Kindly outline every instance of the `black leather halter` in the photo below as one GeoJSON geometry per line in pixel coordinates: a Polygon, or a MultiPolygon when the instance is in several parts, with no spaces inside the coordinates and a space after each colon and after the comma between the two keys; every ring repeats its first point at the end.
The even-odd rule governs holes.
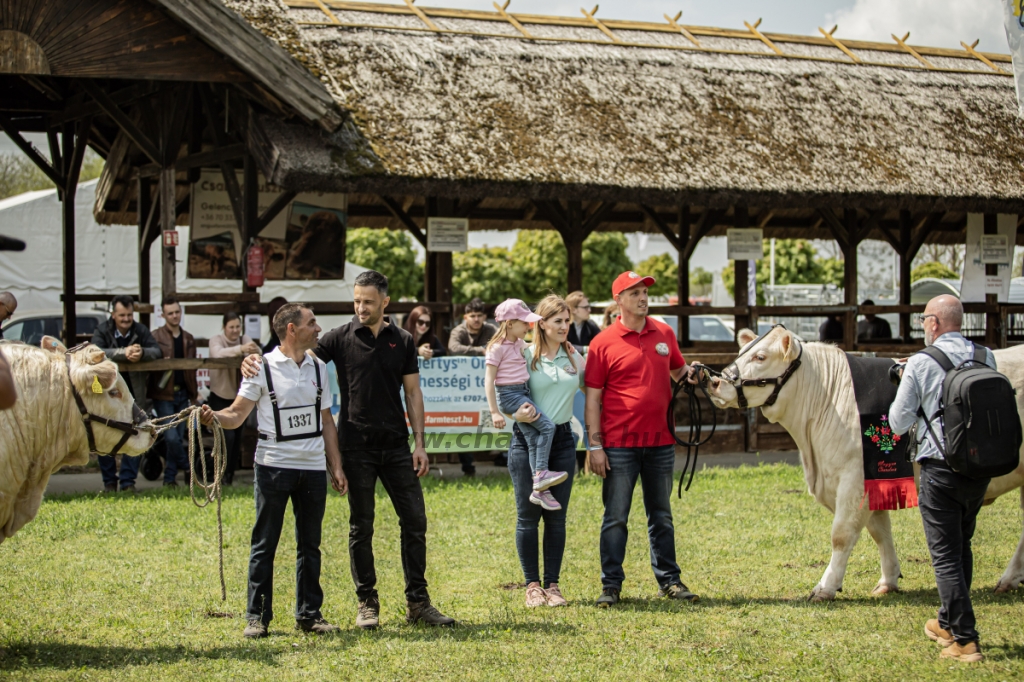
{"type": "MultiPolygon", "coordinates": [[[[762,406],[770,406],[775,403],[782,388],[793,374],[800,367],[803,348],[801,343],[799,354],[781,375],[774,378],[742,379],[739,374],[738,366],[735,361],[723,370],[720,376],[736,388],[738,405],[740,409],[748,408],[748,403],[742,387],[763,387],[769,385],[774,385],[774,390],[762,406]]],[[[764,338],[778,327],[786,328],[781,323],[772,326],[769,330],[746,345],[737,356],[737,360],[745,354],[749,352],[764,338]]]]}
{"type": "Polygon", "coordinates": [[[147,421],[145,413],[133,402],[133,419],[131,423],[114,420],[97,416],[89,412],[81,396],[74,385],[71,375],[71,366],[70,355],[88,344],[83,344],[66,351],[65,360],[72,394],[82,418],[86,432],[90,454],[101,455],[116,455],[131,437],[138,434],[140,425],[147,421]],[[114,448],[108,454],[97,451],[92,423],[100,424],[116,430],[122,431],[123,435],[114,448]]]}

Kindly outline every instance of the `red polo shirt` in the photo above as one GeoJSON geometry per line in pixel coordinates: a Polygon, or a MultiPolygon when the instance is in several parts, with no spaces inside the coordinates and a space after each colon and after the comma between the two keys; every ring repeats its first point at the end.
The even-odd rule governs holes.
{"type": "Polygon", "coordinates": [[[585,383],[588,388],[603,389],[601,425],[603,444],[607,447],[651,447],[674,444],[673,434],[666,422],[671,394],[670,371],[684,366],[685,360],[679,350],[675,334],[669,326],[648,317],[644,328],[638,333],[629,329],[619,320],[600,333],[591,343],[587,357],[585,383]]]}

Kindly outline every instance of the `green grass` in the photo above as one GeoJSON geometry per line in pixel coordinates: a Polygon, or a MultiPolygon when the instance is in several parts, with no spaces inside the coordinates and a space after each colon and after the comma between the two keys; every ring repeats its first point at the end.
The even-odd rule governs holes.
{"type": "Polygon", "coordinates": [[[830,605],[804,601],[828,562],[830,515],[806,494],[799,468],[778,465],[699,472],[691,492],[674,501],[679,559],[686,583],[704,597],[697,606],[658,600],[650,568],[639,489],[635,499],[622,605],[602,612],[591,605],[599,590],[600,482],[590,477],[577,482],[569,512],[569,540],[561,580],[570,608],[526,610],[523,590],[510,585],[522,580],[514,545],[514,508],[509,479],[501,477],[452,482],[429,479],[425,484],[429,524],[429,579],[434,603],[464,623],[452,632],[405,626],[397,519],[380,487],[375,545],[382,603],[382,629],[372,634],[354,630],[355,603],[347,556],[347,503],[332,492],[323,529],[325,617],[346,627],[338,637],[301,636],[292,630],[294,540],[287,522],[276,568],[278,618],[267,640],[252,642],[241,639],[252,498],[248,488],[231,488],[224,501],[228,602],[220,602],[216,569],[215,512],[193,508],[184,491],[161,491],[130,497],[75,496],[45,500],[37,519],[0,549],[0,677],[33,679],[503,679],[944,679],[1019,679],[1024,676],[1023,593],[996,596],[990,592],[1016,546],[1022,526],[1016,493],[982,511],[977,534],[974,600],[988,661],[974,666],[939,662],[937,647],[922,635],[923,622],[934,615],[938,600],[917,510],[894,513],[894,531],[905,578],[902,593],[879,599],[868,596],[879,575],[877,550],[866,532],[853,553],[842,594],[830,605]],[[208,612],[228,612],[233,618],[208,618],[208,612]]]}

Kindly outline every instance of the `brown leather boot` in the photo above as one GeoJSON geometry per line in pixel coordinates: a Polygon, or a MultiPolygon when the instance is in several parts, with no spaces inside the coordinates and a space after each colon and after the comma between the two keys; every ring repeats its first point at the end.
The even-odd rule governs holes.
{"type": "Polygon", "coordinates": [[[983,656],[977,642],[974,641],[961,644],[955,642],[951,645],[943,649],[940,653],[940,658],[945,659],[952,659],[963,662],[979,662],[983,660],[983,656]]]}
{"type": "Polygon", "coordinates": [[[411,624],[419,622],[433,626],[450,627],[454,627],[457,621],[439,612],[428,600],[419,602],[407,602],[407,622],[411,624]]]}
{"type": "Polygon", "coordinates": [[[951,632],[940,627],[938,619],[931,619],[926,622],[924,630],[927,637],[944,647],[948,647],[956,642],[951,632]]]}

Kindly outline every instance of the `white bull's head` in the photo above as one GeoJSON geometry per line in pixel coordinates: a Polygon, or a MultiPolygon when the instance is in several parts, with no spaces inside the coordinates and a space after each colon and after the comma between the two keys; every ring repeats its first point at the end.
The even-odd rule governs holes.
{"type": "MultiPolygon", "coordinates": [[[[51,337],[44,337],[40,345],[46,350],[54,352],[62,365],[66,363],[70,381],[81,397],[89,413],[97,417],[127,424],[134,422],[137,426],[138,433],[129,437],[116,454],[136,456],[150,449],[156,441],[156,432],[148,418],[134,402],[124,378],[120,375],[116,364],[108,359],[102,349],[90,344],[66,355],[64,346],[51,337]]],[[[121,430],[94,422],[91,427],[94,435],[96,450],[104,455],[113,451],[125,434],[121,430]]],[[[71,395],[68,395],[70,414],[77,414],[78,410],[71,395]]]]}
{"type": "Polygon", "coordinates": [[[776,390],[776,380],[795,369],[794,363],[800,356],[800,343],[795,334],[778,325],[760,338],[750,329],[742,329],[738,334],[741,355],[718,376],[712,377],[708,386],[709,395],[718,408],[741,407],[737,383],[743,380],[742,393],[746,400],[746,407],[759,407],[765,404],[776,390]],[[751,385],[751,381],[768,380],[764,386],[751,385]]]}

